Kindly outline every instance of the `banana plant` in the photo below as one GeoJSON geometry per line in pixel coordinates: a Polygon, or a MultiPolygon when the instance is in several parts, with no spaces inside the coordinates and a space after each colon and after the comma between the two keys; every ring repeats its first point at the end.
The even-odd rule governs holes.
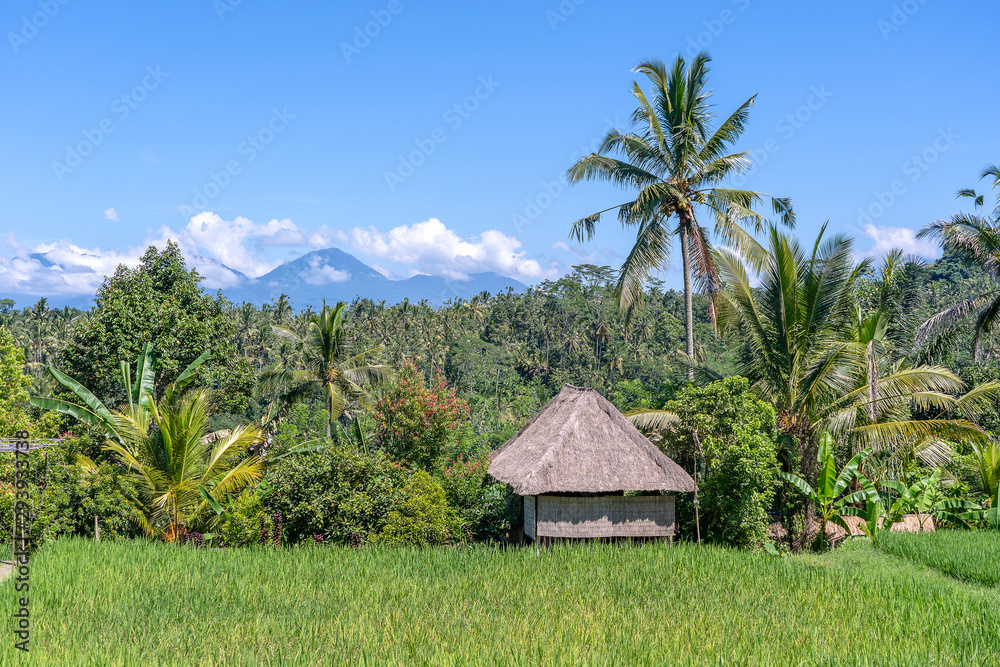
{"type": "Polygon", "coordinates": [[[969,501],[953,498],[946,498],[941,491],[941,472],[939,468],[930,476],[920,480],[909,486],[894,480],[886,480],[881,483],[882,487],[893,491],[898,495],[885,516],[883,528],[887,530],[894,524],[902,520],[906,514],[916,514],[922,531],[927,516],[932,516],[939,520],[960,524],[967,513],[979,509],[977,505],[969,501]]]}
{"type": "MultiPolygon", "coordinates": [[[[873,450],[867,449],[855,455],[838,474],[833,451],[834,440],[829,433],[823,433],[820,439],[818,454],[820,469],[815,489],[799,475],[783,472],[779,473],[782,478],[788,482],[816,504],[820,514],[820,530],[814,546],[822,546],[826,541],[826,523],[831,522],[843,527],[850,535],[851,530],[843,517],[849,515],[856,515],[851,504],[861,502],[872,503],[871,513],[880,513],[878,493],[867,478],[860,471],[861,464],[873,450]],[[848,494],[849,487],[853,481],[857,481],[861,488],[848,494]]],[[[877,516],[874,522],[877,527],[877,516]]]]}
{"type": "Polygon", "coordinates": [[[991,494],[990,505],[986,510],[972,505],[977,508],[966,512],[959,515],[960,518],[969,521],[986,521],[989,527],[996,530],[1000,530],[1000,482],[991,494]]]}
{"type": "MultiPolygon", "coordinates": [[[[38,407],[68,415],[102,430],[107,438],[121,445],[124,441],[118,431],[116,421],[109,408],[88,389],[75,379],[49,365],[48,370],[54,379],[73,393],[80,403],[63,399],[46,397],[30,397],[30,403],[38,407]]],[[[154,387],[155,373],[155,358],[151,343],[146,343],[137,358],[134,379],[129,365],[124,360],[120,364],[121,380],[126,389],[129,410],[137,406],[149,408],[154,387]]],[[[200,367],[211,355],[207,350],[191,363],[172,383],[176,389],[180,389],[194,380],[200,367]]]]}

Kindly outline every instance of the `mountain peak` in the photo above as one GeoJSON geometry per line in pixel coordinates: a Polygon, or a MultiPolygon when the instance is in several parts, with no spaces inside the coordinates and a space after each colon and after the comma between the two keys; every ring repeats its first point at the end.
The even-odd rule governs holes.
{"type": "Polygon", "coordinates": [[[269,302],[284,292],[298,308],[308,306],[319,307],[324,300],[328,303],[343,301],[349,302],[358,297],[391,303],[401,302],[405,298],[417,302],[425,299],[433,305],[440,305],[452,299],[466,299],[482,292],[499,293],[507,290],[522,291],[527,287],[518,281],[493,272],[471,274],[467,280],[452,280],[439,276],[417,275],[405,280],[390,280],[352,255],[338,248],[332,247],[310,252],[294,260],[284,263],[256,279],[248,279],[222,291],[234,303],[249,302],[259,305],[269,302]]]}

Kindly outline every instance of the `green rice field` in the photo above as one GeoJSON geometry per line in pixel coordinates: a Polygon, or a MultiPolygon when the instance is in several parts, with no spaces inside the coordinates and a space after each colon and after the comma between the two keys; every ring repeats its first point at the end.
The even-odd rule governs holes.
{"type": "Polygon", "coordinates": [[[877,542],[878,548],[890,554],[934,568],[956,579],[992,586],[1000,585],[1000,531],[946,531],[923,533],[882,533],[877,542]]]}
{"type": "Polygon", "coordinates": [[[860,539],[826,555],[782,558],[693,545],[594,545],[537,550],[499,548],[392,550],[331,548],[200,550],[138,541],[113,543],[65,540],[42,547],[31,563],[31,660],[15,651],[11,622],[16,596],[11,579],[5,580],[0,631],[0,664],[133,664],[137,665],[336,664],[686,665],[999,664],[1000,596],[995,588],[961,582],[923,564],[893,556],[860,539]]]}

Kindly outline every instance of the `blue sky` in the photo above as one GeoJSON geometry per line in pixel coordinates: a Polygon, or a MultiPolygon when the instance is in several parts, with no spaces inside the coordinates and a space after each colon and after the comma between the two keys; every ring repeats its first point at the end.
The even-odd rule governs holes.
{"type": "MultiPolygon", "coordinates": [[[[224,266],[256,277],[280,262],[320,247],[338,246],[395,278],[422,273],[457,276],[490,269],[534,284],[586,261],[618,267],[631,237],[608,218],[592,243],[578,248],[566,238],[573,220],[625,200],[628,194],[602,184],[565,185],[564,170],[612,125],[625,129],[631,109],[631,68],[640,60],[709,51],[713,59],[711,83],[720,115],[757,93],[748,131],[737,149],[754,150],[756,169],[743,186],[795,200],[800,236],[811,239],[822,222],[855,235],[859,252],[877,254],[895,245],[933,258],[936,248],[913,238],[913,230],[960,210],[954,191],[975,184],[980,169],[999,158],[995,44],[1000,8],[996,3],[928,0],[805,3],[722,0],[698,3],[573,1],[476,3],[369,0],[349,3],[182,0],[147,3],[69,0],[7,0],[0,11],[0,84],[5,93],[5,130],[0,136],[0,292],[15,295],[88,293],[120,262],[134,263],[146,245],[174,237],[215,288],[236,280],[224,266]]],[[[680,285],[676,261],[665,273],[669,285],[680,285]]]]}

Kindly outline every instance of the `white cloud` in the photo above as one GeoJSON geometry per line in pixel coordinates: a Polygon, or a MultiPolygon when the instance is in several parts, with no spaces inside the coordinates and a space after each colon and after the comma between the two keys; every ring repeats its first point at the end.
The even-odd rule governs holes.
{"type": "Polygon", "coordinates": [[[104,215],[105,219],[115,222],[120,222],[119,217],[115,209],[113,207],[105,210],[104,215]]]}
{"type": "Polygon", "coordinates": [[[492,271],[516,278],[530,280],[553,277],[553,269],[543,269],[537,261],[526,257],[520,241],[495,230],[486,230],[477,238],[464,239],[437,219],[433,218],[410,226],[401,225],[384,234],[373,227],[364,228],[354,227],[350,237],[350,247],[363,254],[411,266],[412,272],[440,275],[450,279],[465,280],[470,273],[492,271]]]}
{"type": "Polygon", "coordinates": [[[383,267],[374,264],[370,266],[376,271],[388,279],[393,279],[394,277],[392,273],[383,267]]]}
{"type": "Polygon", "coordinates": [[[307,284],[316,285],[323,285],[333,283],[345,282],[351,278],[351,272],[344,270],[340,270],[321,262],[319,258],[314,257],[309,262],[310,268],[301,274],[302,278],[307,284]]]}
{"type": "Polygon", "coordinates": [[[135,247],[119,252],[80,247],[67,240],[39,245],[31,249],[17,242],[12,233],[4,244],[13,253],[0,255],[0,292],[44,296],[55,296],[89,294],[94,294],[106,275],[113,274],[119,263],[134,267],[139,261],[143,248],[135,247]]]}
{"type": "Polygon", "coordinates": [[[186,226],[177,232],[165,226],[160,231],[161,240],[172,239],[180,245],[188,258],[204,255],[209,259],[251,277],[258,277],[276,267],[280,262],[266,260],[246,246],[250,240],[257,249],[272,246],[289,246],[304,245],[306,240],[304,235],[290,219],[275,219],[261,225],[241,216],[229,221],[212,212],[203,212],[191,218],[186,226]]]}
{"type": "Polygon", "coordinates": [[[863,255],[869,257],[880,257],[894,249],[901,249],[907,254],[917,255],[929,259],[935,259],[940,257],[940,248],[937,243],[930,240],[916,238],[916,232],[912,229],[904,227],[878,226],[867,224],[864,230],[865,236],[873,240],[875,244],[863,255]]]}
{"type": "Polygon", "coordinates": [[[343,270],[339,270],[325,264],[322,266],[315,266],[303,273],[303,280],[307,283],[313,285],[323,285],[333,283],[345,282],[351,278],[350,272],[343,270]]]}
{"type": "Polygon", "coordinates": [[[325,225],[309,234],[308,239],[308,244],[313,247],[318,248],[326,248],[335,245],[347,246],[349,242],[348,236],[342,231],[338,229],[332,229],[325,225]]]}

